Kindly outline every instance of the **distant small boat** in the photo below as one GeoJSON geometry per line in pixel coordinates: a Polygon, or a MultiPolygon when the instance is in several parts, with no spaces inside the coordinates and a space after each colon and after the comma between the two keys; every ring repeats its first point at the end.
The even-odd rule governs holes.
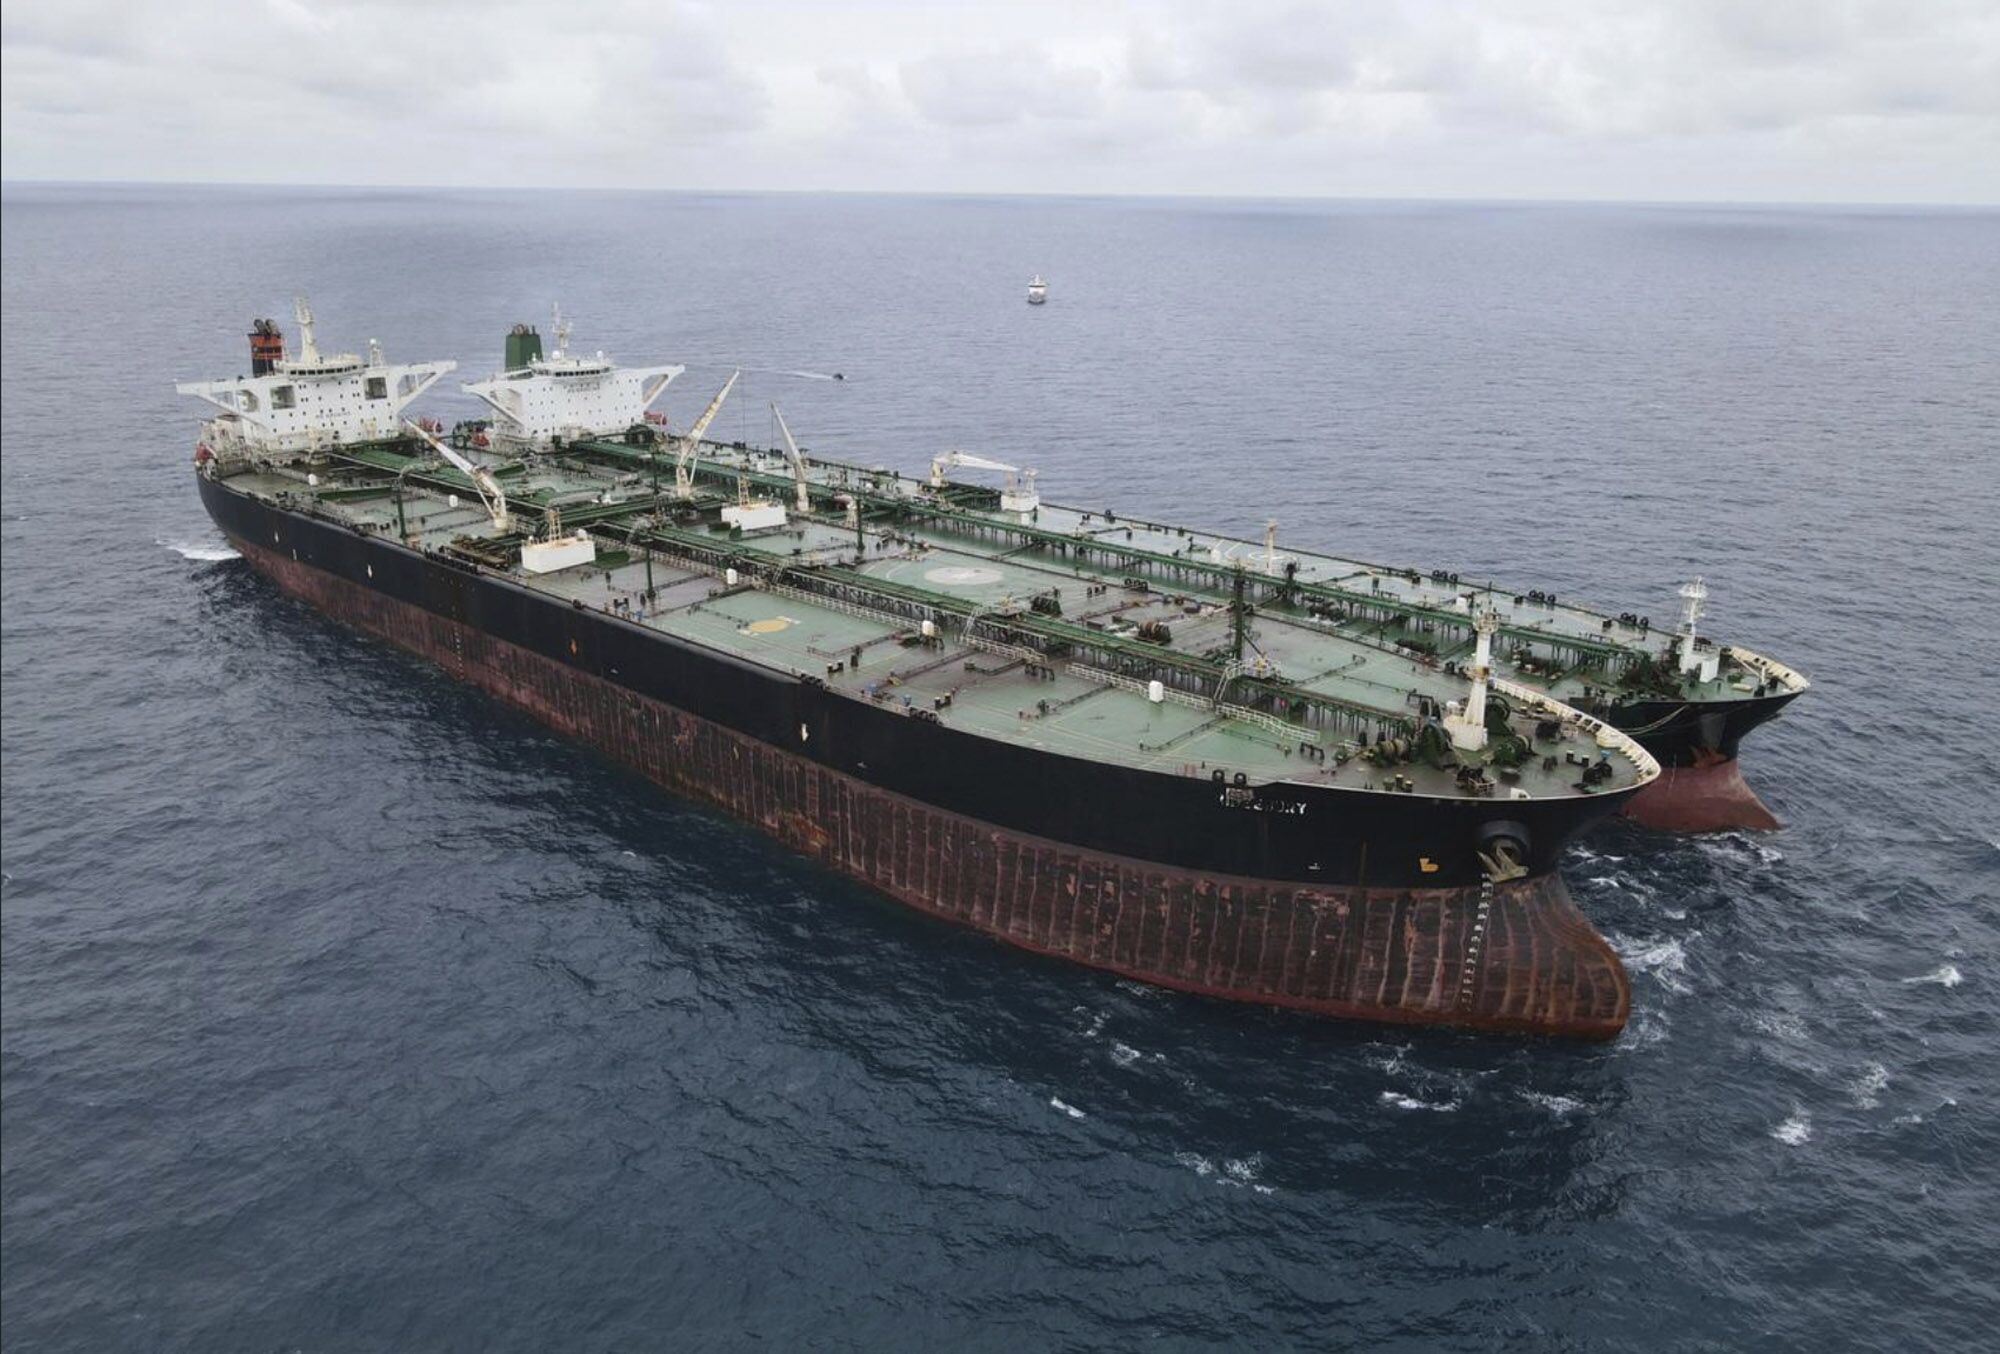
{"type": "Polygon", "coordinates": [[[1041,305],[1046,303],[1047,295],[1047,284],[1038,273],[1030,281],[1027,298],[1029,305],[1041,305]]]}

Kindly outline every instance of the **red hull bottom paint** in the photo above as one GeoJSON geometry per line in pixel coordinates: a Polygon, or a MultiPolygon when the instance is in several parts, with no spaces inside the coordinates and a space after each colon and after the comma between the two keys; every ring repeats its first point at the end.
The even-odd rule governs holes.
{"type": "Polygon", "coordinates": [[[1779,828],[1779,821],[1743,779],[1737,759],[1717,756],[1694,767],[1665,767],[1659,780],[1637,793],[1622,812],[1647,827],[1673,832],[1711,832],[1731,830],[1769,831],[1779,828]]]}
{"type": "Polygon", "coordinates": [[[279,587],[341,621],[407,649],[673,789],[722,808],[792,848],[904,902],[1025,948],[1186,991],[1349,1018],[1606,1039],[1622,1030],[1629,1009],[1629,983],[1617,955],[1576,909],[1561,879],[1553,873],[1481,890],[1313,886],[1202,874],[1076,848],[938,810],[444,618],[237,539],[235,546],[279,587]]]}

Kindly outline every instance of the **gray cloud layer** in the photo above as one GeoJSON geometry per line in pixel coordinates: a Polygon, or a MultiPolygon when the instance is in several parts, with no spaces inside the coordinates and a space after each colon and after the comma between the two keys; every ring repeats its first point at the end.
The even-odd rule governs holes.
{"type": "Polygon", "coordinates": [[[490,0],[187,0],[175,8],[74,0],[8,0],[0,49],[0,170],[7,177],[329,182],[1027,191],[1941,201],[2000,202],[2000,4],[1971,0],[1584,0],[1129,4],[1036,0],[1001,5],[747,1],[726,5],[490,0]]]}

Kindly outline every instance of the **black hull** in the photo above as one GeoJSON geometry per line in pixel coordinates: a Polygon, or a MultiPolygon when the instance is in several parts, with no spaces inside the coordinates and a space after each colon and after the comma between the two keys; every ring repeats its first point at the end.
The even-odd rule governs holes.
{"type": "Polygon", "coordinates": [[[1640,742],[1666,768],[1704,767],[1736,758],[1741,738],[1779,714],[1800,693],[1782,693],[1695,705],[1683,702],[1651,701],[1619,707],[1608,713],[1608,721],[1640,742]]]}
{"type": "Polygon", "coordinates": [[[1571,905],[1553,868],[1563,843],[1630,797],[1619,794],[1528,802],[1398,796],[1282,783],[1254,787],[1246,808],[1211,782],[1068,758],[973,735],[771,671],[321,518],[275,506],[202,476],[199,490],[211,516],[262,573],[333,616],[412,650],[673,787],[718,804],[786,842],[915,905],[1042,951],[1189,990],[1363,1018],[1608,1037],[1624,1022],[1628,988],[1615,956],[1571,905]],[[1497,832],[1526,843],[1527,878],[1486,885],[1477,852],[1497,832]]]}
{"type": "Polygon", "coordinates": [[[1498,830],[1525,841],[1530,872],[1554,869],[1564,841],[1618,809],[1623,794],[1536,801],[1402,796],[1283,783],[1255,787],[1259,809],[1231,808],[1213,782],[1065,757],[962,732],[673,639],[610,614],[566,605],[511,582],[329,522],[284,511],[203,478],[200,491],[211,514],[229,537],[267,546],[312,567],[429,612],[899,795],[1007,829],[1089,849],[1201,872],[1306,883],[1423,887],[1477,885],[1483,877],[1476,851],[1498,830]]]}

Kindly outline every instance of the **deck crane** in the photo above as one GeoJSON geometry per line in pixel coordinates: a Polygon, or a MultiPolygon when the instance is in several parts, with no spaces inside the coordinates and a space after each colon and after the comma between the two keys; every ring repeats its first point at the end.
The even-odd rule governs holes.
{"type": "Polygon", "coordinates": [[[806,471],[803,456],[778,406],[773,402],[771,407],[781,435],[795,483],[795,512],[802,517],[810,513],[810,503],[806,471]]]}
{"type": "Polygon", "coordinates": [[[693,464],[703,436],[721,408],[742,373],[738,370],[734,372],[705,410],[679,442],[675,465],[675,496],[683,500],[693,499],[693,464]]]}
{"type": "Polygon", "coordinates": [[[1035,482],[1037,472],[1033,469],[1022,471],[1017,467],[960,450],[951,450],[933,459],[931,465],[930,486],[933,491],[943,488],[946,470],[958,467],[1000,471],[1007,475],[1001,493],[1001,510],[1009,512],[1029,513],[1039,508],[1039,497],[1035,482]]]}
{"type": "Polygon", "coordinates": [[[492,472],[461,454],[414,421],[404,420],[405,429],[426,443],[471,480],[481,499],[497,532],[506,533],[512,529],[512,522],[504,492],[492,472]]]}

